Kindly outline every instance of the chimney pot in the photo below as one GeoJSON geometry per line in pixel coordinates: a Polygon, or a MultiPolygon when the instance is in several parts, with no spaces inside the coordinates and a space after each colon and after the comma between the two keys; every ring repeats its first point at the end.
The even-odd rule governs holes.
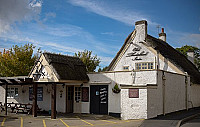
{"type": "Polygon", "coordinates": [[[164,33],[164,28],[161,29],[162,33],[164,33]]]}
{"type": "Polygon", "coordinates": [[[164,28],[162,28],[161,31],[161,33],[159,33],[159,39],[160,39],[166,42],[166,33],[164,33],[164,28]]]}

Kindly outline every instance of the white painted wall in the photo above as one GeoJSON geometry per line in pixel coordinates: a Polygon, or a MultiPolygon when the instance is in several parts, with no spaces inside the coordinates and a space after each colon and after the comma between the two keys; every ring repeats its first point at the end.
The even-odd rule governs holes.
{"type": "Polygon", "coordinates": [[[134,119],[147,119],[147,89],[139,89],[139,98],[129,98],[129,89],[122,89],[121,92],[121,117],[123,120],[134,119]]]}
{"type": "MultiPolygon", "coordinates": [[[[164,72],[165,78],[165,100],[165,110],[164,110],[166,114],[172,112],[174,112],[180,110],[186,109],[186,96],[185,77],[184,75],[180,75],[168,72],[164,72]]],[[[158,71],[158,85],[156,89],[148,89],[148,118],[157,117],[155,116],[159,115],[163,114],[163,84],[162,75],[162,71],[158,71]]]]}
{"type": "Polygon", "coordinates": [[[4,103],[5,101],[5,90],[3,86],[0,86],[0,102],[4,103]]]}
{"type": "Polygon", "coordinates": [[[185,96],[186,98],[185,94],[186,90],[185,89],[185,76],[169,73],[165,73],[166,80],[165,81],[165,100],[166,104],[164,105],[166,105],[165,112],[168,113],[176,111],[185,109],[186,108],[185,101],[185,96]]]}
{"type": "MultiPolygon", "coordinates": [[[[156,71],[150,70],[152,71],[145,71],[133,72],[129,71],[123,72],[114,72],[98,73],[94,73],[88,74],[90,79],[89,85],[107,85],[104,83],[109,83],[108,104],[108,112],[117,113],[122,113],[123,120],[124,119],[132,119],[143,118],[147,118],[147,109],[143,108],[145,107],[140,107],[144,104],[144,106],[147,105],[147,90],[145,89],[140,89],[140,98],[130,98],[130,99],[127,97],[128,95],[126,90],[129,90],[127,89],[122,89],[122,91],[118,94],[113,93],[112,90],[115,84],[116,83],[124,85],[132,85],[136,87],[141,85],[145,86],[148,84],[156,84],[156,71]],[[139,110],[140,108],[142,114],[138,114],[131,116],[133,113],[138,111],[138,107],[136,106],[139,106],[139,110]],[[128,109],[134,109],[134,111],[128,110],[132,112],[129,114],[126,113],[130,113],[126,110],[128,109]],[[127,116],[127,117],[124,116],[128,115],[127,116]],[[139,103],[138,105],[136,104],[139,103]]],[[[89,106],[88,109],[89,111],[89,106]]]]}
{"type": "Polygon", "coordinates": [[[189,90],[190,94],[189,97],[190,101],[188,102],[191,108],[192,107],[199,107],[200,105],[200,84],[192,84],[190,87],[190,92],[189,90]]]}

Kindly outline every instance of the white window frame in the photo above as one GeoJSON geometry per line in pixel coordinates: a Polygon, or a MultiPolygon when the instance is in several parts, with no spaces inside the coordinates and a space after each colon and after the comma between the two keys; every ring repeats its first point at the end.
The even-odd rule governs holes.
{"type": "Polygon", "coordinates": [[[124,72],[125,71],[129,71],[129,67],[130,66],[126,65],[124,66],[123,67],[124,72]]]}
{"type": "Polygon", "coordinates": [[[152,62],[141,62],[139,63],[135,63],[135,70],[153,70],[154,68],[154,63],[152,62]]]}
{"type": "Polygon", "coordinates": [[[19,96],[19,89],[15,87],[9,87],[7,90],[7,98],[14,98],[19,96]]]}
{"type": "Polygon", "coordinates": [[[76,103],[82,102],[81,101],[81,87],[75,87],[75,94],[74,98],[76,103]]]}

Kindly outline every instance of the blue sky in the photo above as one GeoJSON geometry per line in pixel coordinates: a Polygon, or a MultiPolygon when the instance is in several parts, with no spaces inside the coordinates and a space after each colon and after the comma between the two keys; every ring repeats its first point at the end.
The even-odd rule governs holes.
{"type": "Polygon", "coordinates": [[[148,20],[148,34],[158,38],[158,30],[156,26],[164,27],[167,35],[167,42],[174,47],[180,47],[184,45],[192,45],[200,48],[200,0],[174,0],[170,0],[166,1],[162,0],[90,0],[0,0],[0,52],[4,49],[8,49],[13,45],[23,45],[26,43],[31,43],[39,48],[43,51],[72,55],[78,51],[83,51],[84,49],[91,50],[95,54],[101,58],[101,67],[107,66],[116,54],[123,44],[126,38],[134,29],[134,25],[137,20],[148,20]]]}

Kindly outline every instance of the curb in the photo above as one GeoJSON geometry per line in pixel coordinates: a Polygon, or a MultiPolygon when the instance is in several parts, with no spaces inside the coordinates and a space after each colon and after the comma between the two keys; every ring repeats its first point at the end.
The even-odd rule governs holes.
{"type": "Polygon", "coordinates": [[[200,113],[196,113],[198,114],[195,114],[191,116],[185,118],[179,121],[177,125],[176,126],[176,127],[180,127],[182,125],[184,125],[182,124],[198,116],[199,114],[200,116],[200,113]]]}

